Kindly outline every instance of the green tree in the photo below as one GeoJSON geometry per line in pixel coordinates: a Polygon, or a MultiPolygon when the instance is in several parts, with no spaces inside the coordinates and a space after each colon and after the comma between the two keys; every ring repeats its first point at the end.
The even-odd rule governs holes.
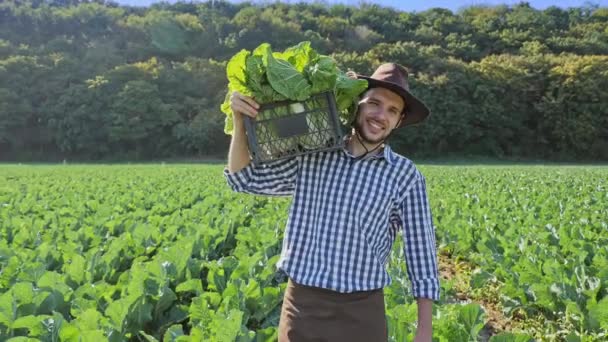
{"type": "Polygon", "coordinates": [[[537,106],[541,115],[538,125],[541,135],[547,137],[552,151],[561,156],[577,156],[586,155],[596,158],[606,159],[608,155],[608,111],[606,107],[608,96],[605,90],[608,86],[608,58],[604,56],[568,56],[553,57],[548,61],[553,66],[549,72],[549,85],[546,92],[541,101],[537,106]]]}
{"type": "Polygon", "coordinates": [[[18,94],[11,90],[6,88],[0,88],[0,151],[7,151],[11,149],[23,148],[23,139],[20,133],[26,131],[26,124],[32,111],[32,106],[27,100],[27,98],[20,97],[18,94]]]}
{"type": "Polygon", "coordinates": [[[99,77],[94,80],[88,80],[87,85],[81,84],[76,84],[65,90],[53,108],[53,117],[49,123],[55,134],[55,141],[60,151],[67,156],[96,159],[101,158],[111,152],[109,142],[110,119],[107,98],[110,94],[103,86],[108,83],[103,77],[99,77]]]}
{"type": "Polygon", "coordinates": [[[174,123],[178,121],[178,117],[173,108],[160,100],[160,94],[156,85],[143,80],[134,80],[126,83],[121,91],[115,96],[109,109],[111,124],[109,135],[112,142],[132,150],[136,159],[144,157],[154,157],[156,153],[163,151],[166,139],[160,139],[167,130],[171,130],[174,123]]]}
{"type": "Polygon", "coordinates": [[[422,12],[406,12],[363,2],[357,6],[302,2],[295,4],[277,3],[257,4],[222,1],[157,3],[149,7],[126,7],[107,1],[62,0],[56,1],[24,0],[0,2],[0,157],[44,158],[113,158],[177,156],[226,152],[227,144],[206,144],[226,138],[217,126],[224,119],[218,112],[226,91],[225,62],[242,48],[252,49],[267,41],[276,51],[308,39],[316,50],[334,57],[341,69],[369,75],[382,62],[398,62],[408,66],[412,87],[429,105],[434,113],[426,124],[397,134],[392,141],[404,151],[440,157],[443,153],[562,159],[585,158],[605,159],[606,143],[606,100],[603,95],[605,70],[603,56],[608,54],[608,9],[591,4],[565,9],[554,6],[541,11],[524,2],[513,6],[472,6],[453,12],[439,7],[422,12]]]}

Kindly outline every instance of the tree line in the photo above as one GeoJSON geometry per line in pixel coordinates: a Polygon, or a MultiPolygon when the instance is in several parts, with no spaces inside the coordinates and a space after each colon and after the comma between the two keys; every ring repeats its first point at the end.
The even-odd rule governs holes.
{"type": "Polygon", "coordinates": [[[0,160],[38,161],[43,160],[144,160],[168,158],[225,157],[230,139],[223,134],[224,117],[219,108],[226,95],[227,83],[225,68],[228,59],[242,49],[252,49],[266,41],[277,51],[306,40],[321,53],[333,56],[342,69],[370,75],[381,62],[398,62],[409,68],[412,91],[428,104],[433,113],[426,123],[402,129],[392,137],[391,145],[407,156],[428,158],[482,156],[491,158],[608,161],[608,9],[592,5],[564,9],[554,6],[540,11],[523,2],[513,6],[472,6],[454,12],[440,7],[421,12],[408,12],[366,3],[355,6],[314,3],[235,4],[224,1],[158,3],[145,8],[124,6],[109,1],[51,0],[15,0],[0,2],[0,160]]]}

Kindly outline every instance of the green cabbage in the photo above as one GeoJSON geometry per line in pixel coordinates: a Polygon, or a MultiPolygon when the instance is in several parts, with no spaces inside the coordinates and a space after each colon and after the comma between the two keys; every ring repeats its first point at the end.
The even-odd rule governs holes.
{"type": "Polygon", "coordinates": [[[351,79],[338,69],[336,63],[331,57],[319,54],[310,46],[310,42],[302,42],[281,52],[272,52],[270,45],[266,43],[260,45],[252,52],[242,50],[231,58],[227,66],[228,92],[221,109],[227,116],[224,130],[226,134],[232,134],[233,129],[232,114],[229,95],[234,91],[253,97],[259,104],[266,104],[285,100],[306,101],[311,95],[327,91],[334,91],[341,120],[344,124],[350,124],[353,114],[352,107],[359,95],[367,88],[367,81],[351,79]]]}

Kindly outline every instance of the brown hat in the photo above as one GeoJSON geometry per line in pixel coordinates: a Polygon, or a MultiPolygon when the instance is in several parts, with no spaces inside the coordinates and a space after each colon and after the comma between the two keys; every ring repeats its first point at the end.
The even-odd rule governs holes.
{"type": "Polygon", "coordinates": [[[430,110],[425,104],[409,92],[408,73],[404,67],[395,63],[386,63],[378,67],[371,77],[357,75],[357,78],[368,80],[368,89],[376,87],[380,87],[388,89],[400,95],[404,100],[406,105],[403,111],[405,115],[405,119],[401,121],[399,127],[420,123],[430,115],[430,110]]]}

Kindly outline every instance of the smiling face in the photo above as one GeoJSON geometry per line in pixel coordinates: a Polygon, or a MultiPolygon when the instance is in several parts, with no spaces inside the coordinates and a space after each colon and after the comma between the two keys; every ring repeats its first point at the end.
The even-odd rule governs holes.
{"type": "Polygon", "coordinates": [[[363,96],[360,102],[356,120],[355,127],[365,145],[376,145],[382,142],[399,123],[405,104],[403,98],[397,94],[385,88],[376,87],[368,90],[363,96]]]}

